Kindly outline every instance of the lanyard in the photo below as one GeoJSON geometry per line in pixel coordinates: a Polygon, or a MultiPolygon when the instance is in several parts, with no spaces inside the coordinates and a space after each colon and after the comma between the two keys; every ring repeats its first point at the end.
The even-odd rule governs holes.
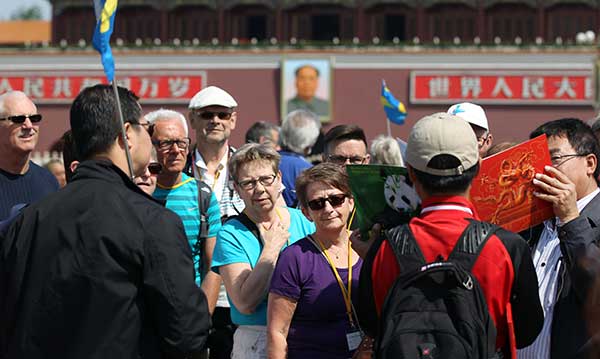
{"type": "Polygon", "coordinates": [[[346,312],[348,316],[349,321],[352,327],[354,327],[354,322],[352,312],[351,292],[352,284],[352,273],[351,252],[350,240],[348,240],[348,280],[347,289],[345,288],[342,280],[335,266],[323,244],[317,239],[311,236],[318,244],[321,250],[332,270],[340,287],[345,304],[346,308],[346,312]]]}
{"type": "MultiPolygon", "coordinates": [[[[219,164],[216,171],[214,175],[214,180],[212,186],[211,184],[211,189],[214,193],[214,189],[219,179],[223,166],[220,162],[219,164]]],[[[193,173],[195,178],[196,166],[196,153],[197,149],[195,149],[192,154],[192,175],[193,173]]],[[[199,181],[203,181],[202,176],[203,178],[201,171],[198,172],[198,177],[199,181]]]]}

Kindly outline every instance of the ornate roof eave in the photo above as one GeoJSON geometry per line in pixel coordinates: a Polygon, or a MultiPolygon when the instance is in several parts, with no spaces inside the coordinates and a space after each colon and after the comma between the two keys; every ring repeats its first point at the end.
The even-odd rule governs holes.
{"type": "Polygon", "coordinates": [[[365,8],[369,8],[378,5],[403,5],[408,6],[413,8],[418,6],[419,2],[418,0],[363,0],[362,3],[364,7],[365,8]]]}
{"type": "Polygon", "coordinates": [[[576,5],[581,4],[586,5],[592,7],[596,7],[600,4],[598,0],[546,0],[541,2],[542,6],[546,8],[556,5],[576,5]]]}
{"type": "Polygon", "coordinates": [[[232,9],[233,7],[240,6],[249,6],[254,5],[265,6],[271,9],[275,9],[279,1],[275,0],[222,0],[221,3],[226,10],[232,9]]]}
{"type": "Polygon", "coordinates": [[[304,5],[338,5],[351,8],[355,7],[360,0],[332,0],[328,1],[320,0],[279,0],[278,2],[283,9],[288,9],[304,5]]]}
{"type": "Polygon", "coordinates": [[[473,8],[477,8],[478,6],[478,1],[476,0],[422,0],[421,2],[424,8],[428,8],[436,5],[447,4],[462,4],[473,8]]]}
{"type": "Polygon", "coordinates": [[[518,0],[520,1],[512,0],[481,0],[481,3],[484,8],[488,8],[499,4],[513,4],[518,5],[523,4],[528,6],[532,8],[537,8],[540,1],[538,0],[518,0]]]}
{"type": "Polygon", "coordinates": [[[198,6],[198,5],[207,7],[213,10],[216,10],[218,6],[218,0],[172,0],[166,2],[166,9],[169,10],[182,6],[198,6]]]}

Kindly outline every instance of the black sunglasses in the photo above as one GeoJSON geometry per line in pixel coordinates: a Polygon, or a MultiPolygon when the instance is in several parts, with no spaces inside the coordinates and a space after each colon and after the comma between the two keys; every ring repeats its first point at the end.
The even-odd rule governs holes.
{"type": "Polygon", "coordinates": [[[156,162],[152,162],[148,164],[148,170],[152,175],[156,175],[160,174],[162,170],[162,166],[160,163],[156,162]]]}
{"type": "Polygon", "coordinates": [[[230,112],[217,112],[203,111],[199,113],[199,117],[205,120],[212,120],[216,115],[219,119],[223,120],[227,120],[231,117],[232,113],[230,112]]]}
{"type": "Polygon", "coordinates": [[[42,115],[40,114],[33,114],[31,115],[23,115],[9,116],[4,118],[0,118],[0,120],[8,120],[16,124],[23,124],[28,117],[32,123],[37,123],[41,121],[42,119],[42,115]]]}
{"type": "Polygon", "coordinates": [[[339,207],[344,203],[347,196],[346,194],[338,194],[336,195],[331,195],[327,197],[321,197],[310,201],[309,200],[307,204],[310,209],[315,211],[322,210],[325,206],[325,202],[329,202],[332,207],[339,207]]]}

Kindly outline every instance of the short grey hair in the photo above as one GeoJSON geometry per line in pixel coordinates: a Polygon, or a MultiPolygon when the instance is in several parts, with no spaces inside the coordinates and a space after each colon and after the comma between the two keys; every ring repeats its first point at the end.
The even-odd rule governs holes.
{"type": "Polygon", "coordinates": [[[158,110],[152,111],[143,117],[152,125],[159,121],[163,121],[171,119],[178,119],[182,124],[184,128],[185,132],[185,136],[188,137],[189,135],[188,125],[184,115],[179,112],[173,110],[161,108],[158,110]]]}
{"type": "Polygon", "coordinates": [[[391,165],[404,166],[404,161],[402,157],[400,145],[396,139],[390,136],[383,135],[379,135],[372,141],[370,150],[372,159],[371,163],[376,164],[382,164],[391,165]]]}
{"type": "Polygon", "coordinates": [[[247,131],[245,137],[245,143],[259,143],[260,138],[261,136],[273,141],[272,135],[271,131],[280,132],[280,128],[276,124],[268,122],[262,121],[258,121],[251,126],[247,131]]]}
{"type": "Polygon", "coordinates": [[[27,95],[24,92],[16,90],[12,90],[14,91],[9,91],[1,95],[0,96],[0,115],[6,115],[7,111],[5,105],[6,101],[12,98],[19,99],[25,99],[31,101],[27,95]]]}
{"type": "Polygon", "coordinates": [[[275,174],[277,174],[279,170],[280,156],[271,146],[265,144],[249,143],[240,147],[230,158],[228,162],[228,170],[232,178],[237,182],[238,178],[238,173],[241,166],[256,161],[262,161],[269,162],[271,165],[275,174]]]}
{"type": "Polygon", "coordinates": [[[300,154],[304,154],[305,150],[313,146],[318,138],[321,125],[318,116],[312,112],[304,109],[299,109],[289,113],[284,120],[281,127],[280,141],[282,145],[293,152],[300,154]]]}

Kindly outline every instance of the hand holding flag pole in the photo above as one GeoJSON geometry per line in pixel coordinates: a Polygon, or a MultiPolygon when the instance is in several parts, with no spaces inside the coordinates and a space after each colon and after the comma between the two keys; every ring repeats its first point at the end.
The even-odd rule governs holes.
{"type": "Polygon", "coordinates": [[[397,100],[393,95],[387,86],[385,80],[382,80],[382,85],[381,96],[380,100],[386,114],[387,120],[388,118],[387,125],[388,135],[391,136],[390,121],[396,124],[401,125],[404,123],[407,113],[406,109],[403,103],[397,100]]]}
{"type": "Polygon", "coordinates": [[[93,0],[96,18],[96,25],[92,41],[93,46],[100,54],[102,63],[108,82],[111,83],[114,91],[117,105],[117,115],[119,119],[121,127],[121,134],[124,145],[128,165],[129,175],[132,179],[134,178],[133,165],[125,129],[125,123],[122,112],[120,100],[118,93],[118,89],[115,77],[115,69],[114,60],[110,44],[110,37],[113,31],[115,15],[117,10],[118,0],[93,0]]]}

